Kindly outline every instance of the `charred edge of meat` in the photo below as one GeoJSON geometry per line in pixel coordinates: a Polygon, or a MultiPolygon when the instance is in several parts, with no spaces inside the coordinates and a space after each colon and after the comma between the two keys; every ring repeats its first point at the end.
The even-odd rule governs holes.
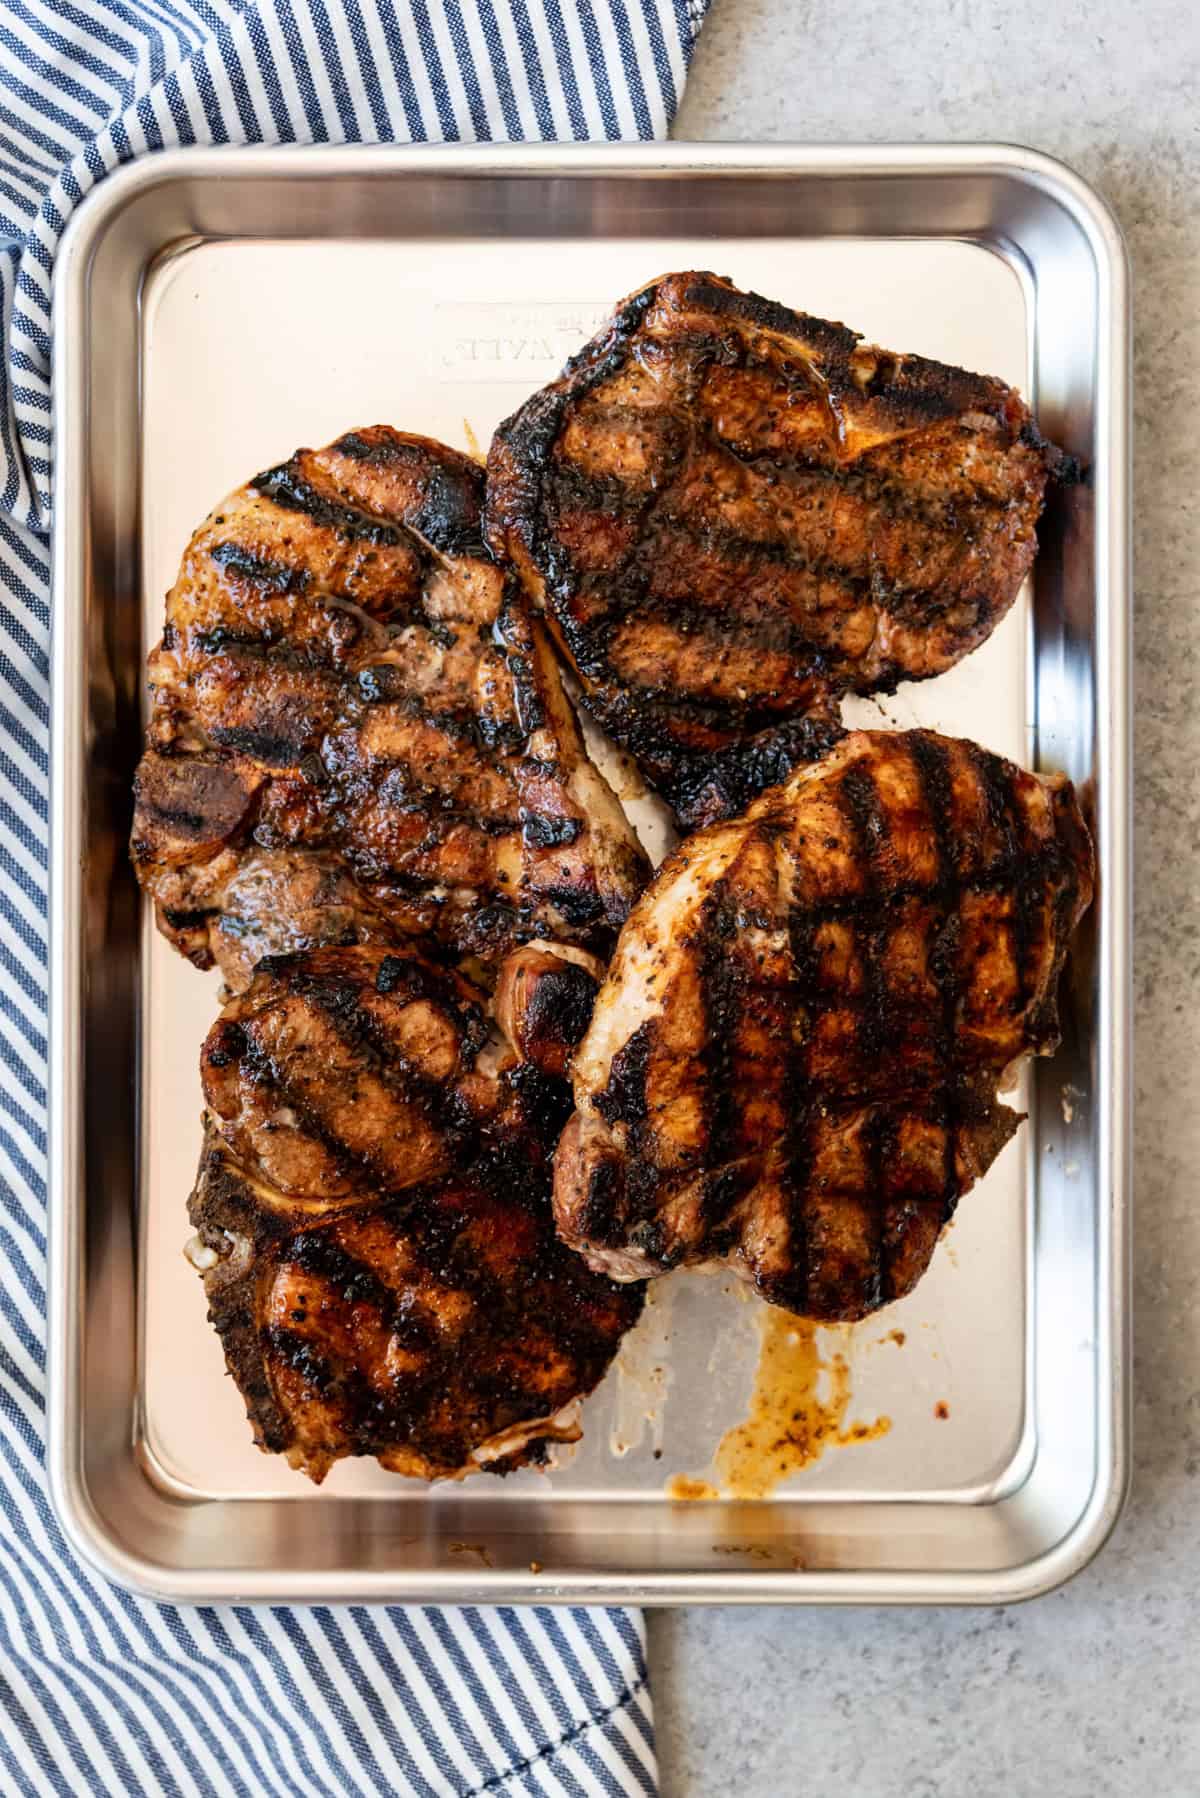
{"type": "Polygon", "coordinates": [[[1072,454],[1045,437],[1034,420],[1030,418],[1023,426],[1020,435],[1021,441],[1039,452],[1052,479],[1060,486],[1092,485],[1092,468],[1085,458],[1072,454]]]}
{"type": "Polygon", "coordinates": [[[769,787],[783,784],[798,766],[820,760],[848,733],[835,715],[814,711],[769,725],[710,750],[683,749],[672,727],[689,720],[710,724],[718,719],[728,730],[728,715],[683,696],[673,699],[665,721],[652,695],[591,690],[583,693],[583,707],[632,755],[655,790],[667,801],[682,826],[691,830],[738,815],[769,787]]]}
{"type": "Polygon", "coordinates": [[[539,391],[499,425],[493,439],[493,450],[502,449],[510,459],[510,474],[518,474],[521,486],[520,502],[505,520],[491,517],[490,500],[485,502],[485,535],[497,554],[504,555],[504,523],[511,523],[520,533],[531,555],[536,557],[541,549],[540,503],[543,482],[566,407],[620,369],[630,344],[656,297],[657,288],[652,286],[631,297],[612,319],[602,334],[567,361],[559,381],[539,391]]]}
{"type": "Polygon", "coordinates": [[[278,506],[301,513],[346,541],[363,542],[375,547],[393,547],[410,539],[410,531],[442,554],[486,556],[480,526],[484,476],[478,466],[427,439],[399,440],[388,437],[374,442],[354,431],[335,442],[333,449],[363,464],[384,467],[402,462],[417,466],[423,475],[420,503],[392,522],[347,499],[333,498],[301,473],[300,453],[255,477],[249,485],[278,506]]]}
{"type": "Polygon", "coordinates": [[[805,716],[765,730],[706,756],[679,758],[679,771],[662,784],[662,792],[685,827],[692,829],[738,815],[766,789],[784,783],[799,765],[821,760],[846,733],[838,721],[805,716]]]}
{"type": "Polygon", "coordinates": [[[688,279],[683,297],[687,305],[712,315],[750,324],[771,333],[801,340],[818,349],[834,363],[847,364],[852,353],[862,340],[861,334],[839,322],[804,314],[754,292],[737,288],[730,277],[721,277],[709,271],[697,272],[688,279]]]}
{"type": "Polygon", "coordinates": [[[420,505],[403,519],[443,554],[486,555],[479,525],[483,506],[484,470],[474,461],[426,438],[408,439],[390,434],[377,440],[353,430],[333,442],[332,450],[364,465],[384,468],[401,464],[417,468],[423,476],[420,505]]]}
{"type": "Polygon", "coordinates": [[[562,1044],[572,1049],[578,1045],[590,1021],[597,991],[597,981],[589,970],[564,959],[556,968],[544,974],[534,982],[525,1017],[521,1048],[530,1059],[537,1060],[536,1045],[540,1043],[562,1044]]]}
{"type": "Polygon", "coordinates": [[[225,841],[248,827],[257,799],[257,781],[246,779],[237,769],[224,762],[189,755],[167,756],[150,751],[142,756],[134,780],[134,833],[131,847],[135,862],[157,860],[161,850],[157,835],[198,844],[225,841]]]}
{"type": "Polygon", "coordinates": [[[685,303],[711,315],[799,341],[815,349],[825,362],[825,378],[830,386],[840,385],[865,391],[887,403],[892,393],[907,413],[925,413],[930,420],[975,408],[1003,418],[1010,391],[997,379],[911,354],[878,351],[880,363],[865,390],[857,379],[852,358],[870,352],[859,333],[839,323],[813,317],[752,292],[744,292],[711,274],[700,274],[690,279],[684,293],[685,303]],[[879,379],[882,371],[887,387],[879,379]]]}
{"type": "MultiPolygon", "coordinates": [[[[203,1242],[222,1258],[204,1277],[214,1323],[260,1445],[279,1453],[295,1442],[295,1423],[278,1400],[274,1375],[284,1369],[300,1378],[306,1395],[333,1405],[340,1452],[372,1456],[403,1447],[420,1455],[430,1473],[454,1474],[469,1465],[474,1449],[501,1430],[546,1417],[596,1385],[643,1304],[642,1288],[618,1285],[590,1272],[554,1238],[548,1218],[528,1197],[528,1180],[520,1187],[438,1190],[366,1207],[355,1219],[380,1221],[407,1244],[405,1287],[418,1293],[426,1282],[466,1296],[472,1302],[466,1327],[448,1340],[339,1238],[339,1222],[328,1219],[303,1227],[284,1217],[265,1230],[240,1175],[217,1154],[203,1162],[190,1213],[203,1242]],[[355,1365],[329,1353],[301,1292],[287,1322],[265,1320],[261,1308],[276,1272],[293,1269],[321,1287],[321,1311],[344,1305],[350,1314],[373,1313],[386,1333],[417,1359],[417,1365],[382,1388],[355,1365]],[[479,1221],[489,1230],[516,1211],[536,1220],[533,1239],[509,1277],[503,1277],[471,1243],[472,1225],[479,1221]],[[232,1241],[253,1246],[232,1275],[225,1262],[232,1241]],[[553,1362],[544,1366],[537,1359],[539,1343],[549,1344],[553,1362]]],[[[539,1438],[494,1466],[502,1473],[539,1454],[539,1438]]]]}
{"type": "Polygon", "coordinates": [[[208,1318],[220,1337],[228,1366],[240,1389],[257,1443],[272,1452],[283,1452],[292,1434],[277,1401],[259,1347],[258,1290],[262,1266],[271,1260],[273,1242],[283,1233],[282,1225],[260,1206],[210,1130],[206,1129],[196,1184],[188,1201],[188,1217],[203,1246],[218,1258],[213,1268],[203,1276],[209,1305],[208,1318]]]}
{"type": "Polygon", "coordinates": [[[406,540],[401,526],[387,523],[357,507],[331,499],[306,480],[293,459],[258,475],[248,484],[279,507],[301,513],[345,540],[365,542],[376,547],[394,547],[406,540]]]}

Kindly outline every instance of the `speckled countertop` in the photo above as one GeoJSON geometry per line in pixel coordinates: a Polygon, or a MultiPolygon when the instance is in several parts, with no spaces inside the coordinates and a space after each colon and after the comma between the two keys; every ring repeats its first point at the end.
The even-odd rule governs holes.
{"type": "Polygon", "coordinates": [[[665,1798],[814,1794],[875,1798],[1100,1797],[1112,1793],[1188,1798],[1200,1790],[1200,1275],[1200,782],[1200,15],[1193,0],[860,0],[852,7],[807,0],[714,0],[675,133],[680,137],[773,140],[1004,140],[1031,144],[1066,159],[1109,198],[1127,234],[1134,266],[1136,417],[1135,819],[1136,825],[1135,1467],[1133,1496],[1119,1531],[1096,1563],[1060,1593],[1008,1610],[694,1610],[651,1614],[651,1648],[665,1798]]]}

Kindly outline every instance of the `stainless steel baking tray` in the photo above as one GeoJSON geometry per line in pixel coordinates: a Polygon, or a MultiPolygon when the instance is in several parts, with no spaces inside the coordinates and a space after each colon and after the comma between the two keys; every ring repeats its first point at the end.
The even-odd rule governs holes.
{"type": "Polygon", "coordinates": [[[1121,1507],[1127,1469],[1128,599],[1128,367],[1125,263],[1118,231],[1101,201],[1060,164],[1010,148],[785,148],[677,145],[618,149],[394,149],[187,152],[153,157],[108,179],[72,222],[57,264],[53,867],[51,1485],[63,1527],[81,1553],[121,1583],[169,1598],[643,1601],[1013,1600],[1059,1583],[1097,1551],[1121,1507]],[[1070,972],[1065,1048],[1031,1077],[1029,1124],[972,1196],[916,1294],[873,1323],[821,1338],[846,1433],[889,1416],[891,1429],[836,1448],[761,1499],[674,1503],[665,1486],[675,1473],[703,1474],[720,1433],[746,1414],[762,1313],[718,1279],[678,1276],[663,1284],[617,1370],[587,1405],[584,1445],[556,1472],[432,1489],[343,1463],[319,1492],[255,1451],[181,1247],[198,1137],[197,1045],[215,1010],[215,986],[173,957],[148,927],[125,856],[130,777],[139,749],[142,661],[189,530],[223,492],[292,448],[380,418],[468,446],[560,365],[621,293],[672,267],[709,266],[888,344],[1003,375],[1030,394],[1045,432],[1088,461],[1091,484],[1054,496],[1033,583],[991,642],[950,675],[887,701],[887,720],[931,723],[1074,777],[1093,804],[1103,881],[1070,972]]]}

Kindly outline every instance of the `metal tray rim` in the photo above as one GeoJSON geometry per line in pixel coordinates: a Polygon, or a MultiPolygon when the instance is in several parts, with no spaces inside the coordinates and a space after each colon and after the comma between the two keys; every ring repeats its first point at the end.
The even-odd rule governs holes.
{"type": "Polygon", "coordinates": [[[79,940],[72,927],[81,901],[81,796],[86,773],[78,731],[68,726],[83,715],[83,669],[68,643],[87,571],[81,518],[69,504],[56,506],[53,529],[49,1058],[48,1484],[54,1510],[72,1548],[101,1575],[146,1596],[180,1603],[238,1599],[542,1602],[669,1603],[839,1602],[1010,1603],[1049,1591],[1082,1570],[1100,1550],[1119,1519],[1129,1487],[1130,1354],[1128,1157],[1129,821],[1129,359],[1128,260],[1120,229],[1105,201],[1068,166],[1040,152],[1008,144],[779,145],[669,143],[625,146],[294,146],[166,151],[114,172],[77,212],[66,231],[54,278],[55,359],[54,416],[58,493],[83,491],[85,349],[83,311],[91,258],[116,213],[138,192],[187,174],[193,180],[262,172],[376,178],[434,168],[468,176],[559,169],[574,176],[620,173],[898,174],[1003,173],[1054,197],[1085,235],[1095,260],[1100,327],[1097,369],[1098,438],[1106,447],[1096,489],[1108,523],[1098,535],[1098,626],[1105,681],[1098,753],[1108,803],[1100,851],[1107,879],[1108,916],[1099,1033],[1109,1100],[1100,1159],[1108,1190],[1099,1211],[1101,1295],[1097,1345],[1097,1474],[1087,1503],[1061,1541],[1035,1559],[997,1572],[750,1571],[629,1576],[616,1572],[559,1579],[477,1570],[388,1575],[367,1571],[302,1574],[171,1569],[124,1548],[105,1526],[86,1487],[81,1452],[79,1299],[83,1276],[82,1115],[79,940]]]}

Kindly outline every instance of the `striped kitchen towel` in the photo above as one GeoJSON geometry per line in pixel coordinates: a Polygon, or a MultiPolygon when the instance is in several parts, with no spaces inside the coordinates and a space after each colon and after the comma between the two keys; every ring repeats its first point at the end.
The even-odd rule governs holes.
{"type": "Polygon", "coordinates": [[[115,165],[167,145],[259,142],[655,138],[668,128],[706,0],[0,0],[0,862],[0,1434],[0,1791],[7,1795],[317,1795],[654,1792],[657,1778],[641,1616],[622,1610],[166,1608],[112,1590],[72,1558],[48,1506],[44,1475],[46,935],[49,526],[53,495],[50,425],[50,285],[56,242],[75,205],[115,165]]]}

